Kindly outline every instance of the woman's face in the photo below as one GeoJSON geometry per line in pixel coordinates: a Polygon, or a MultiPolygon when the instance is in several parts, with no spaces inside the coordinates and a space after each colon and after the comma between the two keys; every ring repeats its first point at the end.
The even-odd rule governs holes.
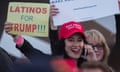
{"type": "Polygon", "coordinates": [[[67,53],[67,55],[71,58],[76,59],[80,58],[84,44],[84,41],[82,37],[79,33],[77,33],[75,34],[70,37],[66,39],[65,40],[65,50],[67,53]]]}
{"type": "Polygon", "coordinates": [[[87,38],[87,40],[88,44],[92,45],[96,54],[97,58],[98,61],[102,60],[104,55],[104,46],[101,42],[101,44],[96,41],[98,40],[94,40],[93,37],[91,37],[87,38]]]}

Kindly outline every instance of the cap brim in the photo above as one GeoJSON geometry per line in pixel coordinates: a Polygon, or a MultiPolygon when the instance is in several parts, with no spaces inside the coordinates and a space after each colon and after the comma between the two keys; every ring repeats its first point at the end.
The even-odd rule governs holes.
{"type": "Polygon", "coordinates": [[[80,33],[85,40],[86,38],[84,33],[77,30],[75,30],[70,32],[64,36],[65,39],[70,37],[71,36],[76,33],[80,33]]]}

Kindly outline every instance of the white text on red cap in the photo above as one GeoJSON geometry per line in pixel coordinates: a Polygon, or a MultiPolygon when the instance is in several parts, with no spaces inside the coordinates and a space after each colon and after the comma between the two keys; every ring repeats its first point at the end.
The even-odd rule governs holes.
{"type": "Polygon", "coordinates": [[[77,24],[69,24],[71,25],[67,25],[66,28],[69,30],[74,28],[81,29],[81,26],[77,24]]]}

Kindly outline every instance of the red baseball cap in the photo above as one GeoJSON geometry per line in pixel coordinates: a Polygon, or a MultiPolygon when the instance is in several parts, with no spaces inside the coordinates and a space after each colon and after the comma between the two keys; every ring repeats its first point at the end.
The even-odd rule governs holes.
{"type": "Polygon", "coordinates": [[[69,21],[71,22],[67,22],[63,24],[60,28],[59,33],[59,40],[63,39],[64,37],[64,39],[68,38],[72,35],[76,33],[80,33],[84,38],[85,39],[86,38],[84,32],[84,28],[82,24],[74,21],[69,21]]]}

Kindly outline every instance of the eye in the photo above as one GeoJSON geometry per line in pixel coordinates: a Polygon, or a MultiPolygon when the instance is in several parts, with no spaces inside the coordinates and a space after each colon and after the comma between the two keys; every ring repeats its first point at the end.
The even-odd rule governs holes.
{"type": "Polygon", "coordinates": [[[74,40],[75,39],[69,38],[68,41],[73,42],[74,40]]]}
{"type": "Polygon", "coordinates": [[[82,42],[83,40],[82,39],[78,39],[78,42],[82,42]]]}

